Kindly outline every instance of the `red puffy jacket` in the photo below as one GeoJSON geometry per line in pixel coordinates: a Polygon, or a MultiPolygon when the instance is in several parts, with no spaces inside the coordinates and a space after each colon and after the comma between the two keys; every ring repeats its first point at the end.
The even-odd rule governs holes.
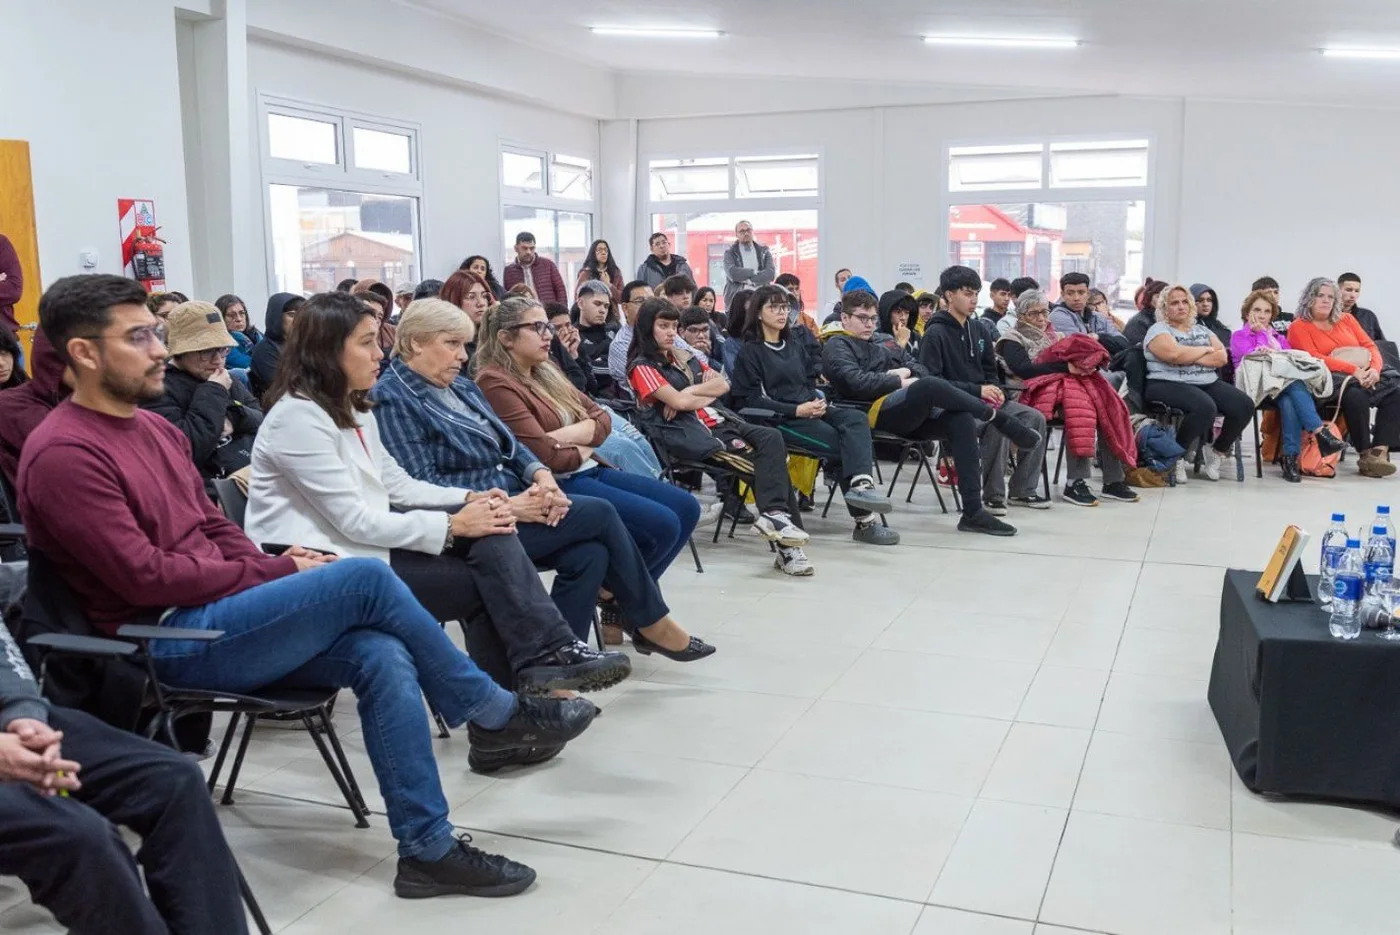
{"type": "Polygon", "coordinates": [[[1115,456],[1129,468],[1136,466],[1137,453],[1126,404],[1097,369],[1108,361],[1108,351],[1093,337],[1086,334],[1071,334],[1052,345],[1036,357],[1035,363],[1066,362],[1089,371],[1088,375],[1052,374],[1033,378],[1026,383],[1019,401],[1038,410],[1048,419],[1053,418],[1057,410],[1062,412],[1065,424],[1065,441],[1071,454],[1078,457],[1093,457],[1096,450],[1096,433],[1102,432],[1115,456]]]}

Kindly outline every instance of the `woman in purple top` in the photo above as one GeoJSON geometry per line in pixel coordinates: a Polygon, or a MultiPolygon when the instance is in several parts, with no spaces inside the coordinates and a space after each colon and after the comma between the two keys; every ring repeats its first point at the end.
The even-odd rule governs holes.
{"type": "MultiPolygon", "coordinates": [[[[1303,382],[1294,379],[1276,398],[1280,422],[1281,447],[1280,463],[1285,481],[1296,483],[1301,481],[1298,459],[1301,451],[1302,433],[1306,431],[1317,434],[1320,449],[1325,453],[1342,450],[1343,445],[1323,424],[1311,394],[1303,382]]],[[[1273,330],[1273,321],[1279,310],[1277,302],[1264,290],[1255,290],[1248,295],[1241,309],[1244,325],[1231,335],[1230,346],[1231,359],[1237,370],[1245,356],[1262,351],[1282,351],[1291,349],[1287,339],[1273,330]]]]}

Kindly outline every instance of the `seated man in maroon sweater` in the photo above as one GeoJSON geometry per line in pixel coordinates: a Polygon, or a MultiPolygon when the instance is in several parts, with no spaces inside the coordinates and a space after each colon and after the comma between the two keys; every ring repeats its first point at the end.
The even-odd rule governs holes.
{"type": "Polygon", "coordinates": [[[438,775],[421,694],[452,724],[474,723],[493,750],[563,744],[586,729],[597,710],[588,700],[516,696],[492,682],[450,639],[383,561],[327,556],[294,545],[278,558],[263,553],[209,503],[185,437],[162,417],[140,409],[137,403],[161,395],[166,355],[161,322],[147,310],[141,286],[116,276],[86,275],[63,278],[51,286],[40,302],[40,326],[73,374],[74,394],[55,408],[25,443],[19,467],[19,506],[31,547],[53,561],[94,626],[110,634],[130,620],[223,632],[216,641],[162,640],[152,645],[160,678],[175,686],[250,693],[271,683],[351,687],[357,696],[365,742],[400,850],[395,892],[408,899],[448,894],[507,896],[528,889],[536,875],[530,868],[471,847],[467,836],[455,837],[438,775]]]}

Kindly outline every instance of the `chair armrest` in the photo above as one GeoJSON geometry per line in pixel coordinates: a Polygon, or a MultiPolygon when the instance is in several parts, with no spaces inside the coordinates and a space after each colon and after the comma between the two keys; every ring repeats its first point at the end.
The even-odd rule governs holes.
{"type": "Polygon", "coordinates": [[[124,641],[66,633],[40,633],[26,640],[27,645],[40,647],[55,652],[102,656],[122,657],[131,655],[139,650],[137,644],[124,641]]]}
{"type": "Polygon", "coordinates": [[[116,635],[137,640],[155,640],[162,639],[212,642],[225,635],[222,631],[127,624],[119,628],[116,635]]]}
{"type": "Polygon", "coordinates": [[[27,535],[25,528],[22,524],[10,523],[0,524],[0,541],[18,541],[26,539],[27,535]]]}
{"type": "Polygon", "coordinates": [[[739,410],[738,414],[746,420],[763,422],[776,421],[779,419],[779,414],[771,410],[755,407],[746,407],[739,410]]]}

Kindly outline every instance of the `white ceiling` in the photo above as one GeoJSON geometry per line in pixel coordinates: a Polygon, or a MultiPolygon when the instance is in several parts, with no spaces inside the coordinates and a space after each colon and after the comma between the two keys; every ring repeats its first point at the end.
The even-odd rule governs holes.
{"type": "Polygon", "coordinates": [[[493,0],[409,0],[415,6],[434,10],[559,55],[626,73],[680,73],[815,78],[1064,91],[1400,105],[1400,62],[1324,59],[1316,50],[1326,44],[1400,48],[1400,0],[959,0],[667,0],[531,0],[512,9],[493,0]],[[1072,36],[1085,42],[1074,51],[984,50],[925,46],[919,37],[936,32],[969,35],[1072,36]],[[592,35],[589,26],[717,28],[727,34],[719,40],[622,38],[592,35]]]}

